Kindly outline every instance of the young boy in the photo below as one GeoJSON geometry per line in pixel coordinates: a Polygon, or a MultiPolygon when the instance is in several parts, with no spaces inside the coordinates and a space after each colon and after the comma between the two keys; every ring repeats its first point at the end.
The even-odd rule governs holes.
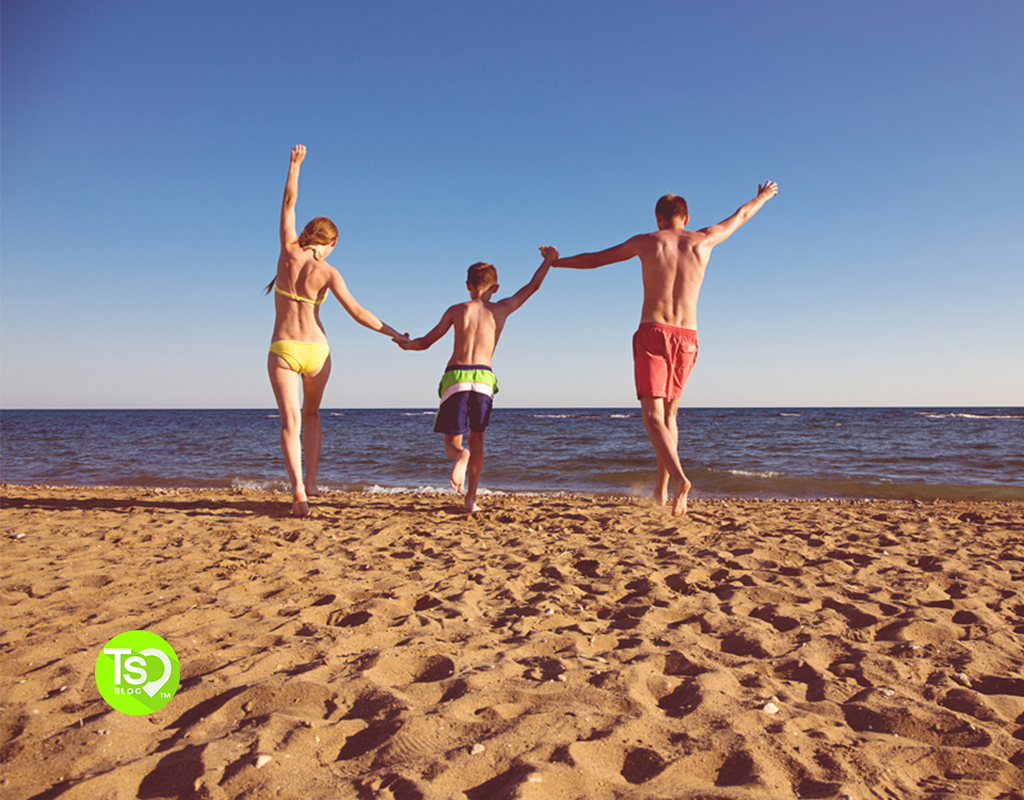
{"type": "Polygon", "coordinates": [[[437,325],[423,337],[407,342],[397,341],[403,350],[426,350],[451,328],[455,328],[453,352],[439,387],[441,401],[435,423],[435,432],[444,434],[446,455],[455,461],[450,478],[450,486],[455,493],[466,492],[464,507],[470,512],[478,511],[476,497],[484,459],[484,435],[490,416],[494,394],[498,391],[496,379],[491,369],[491,359],[508,316],[522,306],[540,287],[552,264],[560,256],[555,247],[540,247],[544,260],[530,281],[511,297],[495,302],[490,300],[498,288],[497,273],[493,265],[479,262],[469,267],[466,285],[472,299],[449,307],[437,325]],[[469,432],[469,449],[462,447],[462,437],[469,432]]]}

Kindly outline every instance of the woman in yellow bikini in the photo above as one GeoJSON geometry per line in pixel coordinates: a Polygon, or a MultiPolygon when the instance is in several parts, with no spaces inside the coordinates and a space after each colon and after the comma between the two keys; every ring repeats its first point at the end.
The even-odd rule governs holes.
{"type": "Polygon", "coordinates": [[[302,144],[292,149],[282,207],[280,227],[281,249],[275,278],[267,288],[267,293],[274,292],[276,316],[268,360],[268,371],[280,413],[281,445],[293,494],[292,513],[296,516],[309,516],[308,497],[319,495],[316,483],[322,436],[319,415],[319,407],[331,370],[331,359],[326,334],[319,317],[319,308],[331,291],[351,317],[363,326],[403,342],[409,340],[360,306],[348,291],[340,273],[325,261],[337,243],[338,230],[330,219],[323,217],[314,218],[299,236],[295,231],[295,214],[300,166],[307,150],[302,144]],[[302,458],[305,454],[306,480],[302,480],[302,458]]]}

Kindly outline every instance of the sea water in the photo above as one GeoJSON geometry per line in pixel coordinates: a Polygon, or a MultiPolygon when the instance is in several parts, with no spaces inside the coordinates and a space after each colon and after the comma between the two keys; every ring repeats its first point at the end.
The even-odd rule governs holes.
{"type": "MultiPolygon", "coordinates": [[[[959,499],[1024,499],[1024,408],[832,408],[680,409],[680,459],[694,486],[693,497],[959,499]]],[[[0,480],[10,483],[97,486],[287,488],[276,410],[10,410],[0,413],[0,480]]],[[[481,486],[490,491],[649,494],[656,477],[656,463],[638,408],[556,409],[499,408],[495,408],[486,437],[486,460],[481,486]]],[[[318,483],[325,489],[446,491],[451,462],[444,457],[442,437],[432,432],[434,410],[322,409],[323,445],[318,483]]]]}

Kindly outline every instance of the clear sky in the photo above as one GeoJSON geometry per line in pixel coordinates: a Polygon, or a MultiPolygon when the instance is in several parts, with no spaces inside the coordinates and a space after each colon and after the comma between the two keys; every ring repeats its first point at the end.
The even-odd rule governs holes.
{"type": "MultiPolygon", "coordinates": [[[[700,355],[682,406],[1023,405],[1024,381],[1024,2],[824,2],[702,2],[353,2],[4,0],[2,6],[0,404],[4,408],[274,407],[265,365],[274,305],[261,292],[274,273],[281,197],[291,145],[306,144],[297,211],[300,226],[315,215],[331,216],[342,232],[332,258],[358,300],[394,327],[421,336],[464,292],[465,269],[478,259],[495,263],[503,290],[517,290],[539,265],[538,245],[555,244],[564,255],[602,249],[654,227],[653,203],[667,191],[689,200],[692,228],[717,223],[755,195],[759,181],[777,180],[781,194],[713,254],[700,300],[700,355]]],[[[634,406],[630,343],[641,309],[638,261],[589,272],[553,270],[540,292],[510,319],[494,360],[506,406],[634,406]]],[[[324,407],[431,407],[451,338],[422,353],[404,353],[384,337],[357,326],[332,298],[322,311],[335,362],[324,407]]]]}

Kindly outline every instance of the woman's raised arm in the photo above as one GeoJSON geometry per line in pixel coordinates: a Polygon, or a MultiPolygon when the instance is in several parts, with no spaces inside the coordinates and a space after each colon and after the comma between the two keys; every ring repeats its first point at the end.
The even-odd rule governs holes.
{"type": "Polygon", "coordinates": [[[304,145],[295,145],[291,151],[289,169],[283,198],[280,227],[280,235],[282,247],[297,240],[298,236],[295,225],[295,208],[298,192],[298,181],[300,166],[305,157],[306,149],[304,145]]]}

